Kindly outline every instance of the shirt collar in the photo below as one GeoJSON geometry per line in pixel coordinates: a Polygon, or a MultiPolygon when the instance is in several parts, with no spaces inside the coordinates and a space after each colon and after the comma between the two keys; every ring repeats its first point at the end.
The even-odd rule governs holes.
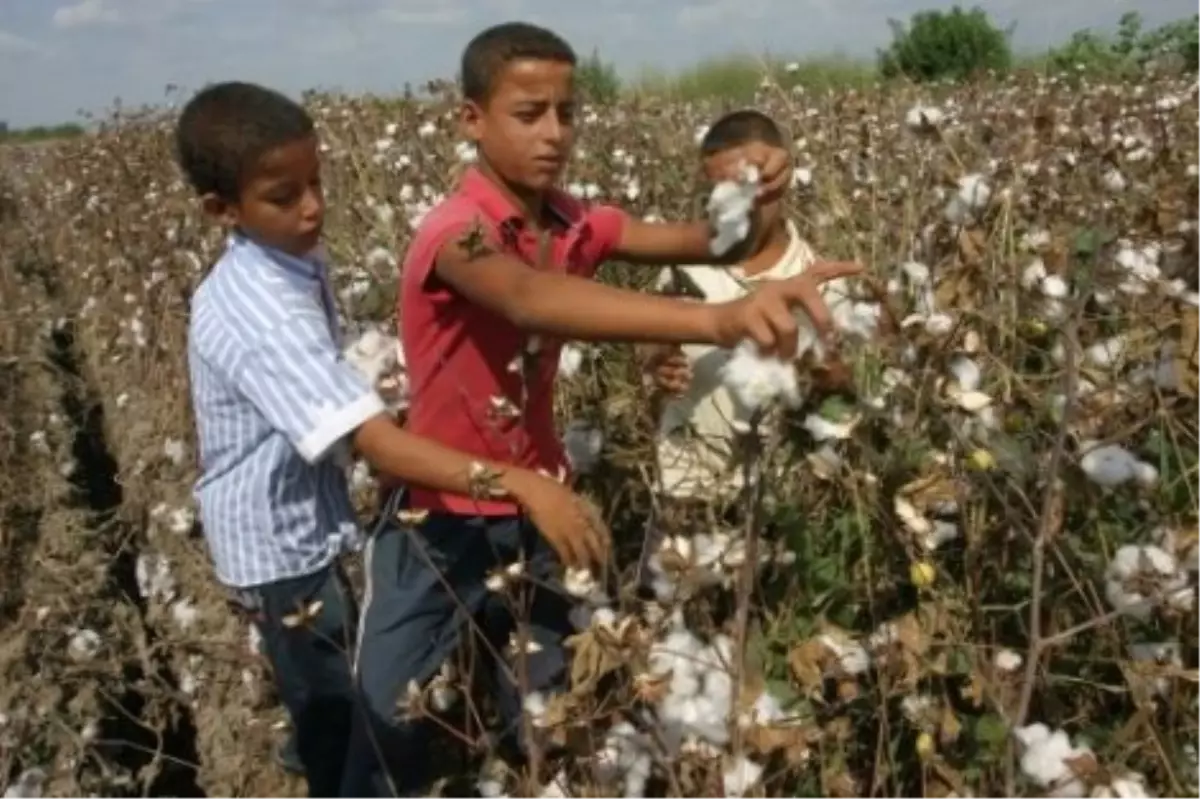
{"type": "MultiPolygon", "coordinates": [[[[525,226],[526,220],[521,210],[493,181],[477,167],[472,166],[467,170],[461,179],[459,189],[476,203],[487,217],[506,232],[516,232],[525,226]]],[[[552,190],[547,194],[545,202],[546,213],[553,221],[566,229],[572,226],[573,220],[559,192],[552,190]]]]}
{"type": "Polygon", "coordinates": [[[229,247],[243,248],[253,252],[289,273],[295,274],[313,280],[323,280],[326,273],[327,255],[323,245],[319,245],[314,250],[302,257],[298,257],[260,243],[240,231],[232,231],[229,237],[229,247]]]}
{"type": "Polygon", "coordinates": [[[765,279],[773,279],[772,273],[782,265],[788,263],[796,258],[803,244],[793,220],[789,219],[784,221],[789,239],[788,245],[785,251],[777,261],[769,267],[753,275],[746,275],[740,266],[731,267],[728,271],[736,280],[753,282],[765,279]]]}

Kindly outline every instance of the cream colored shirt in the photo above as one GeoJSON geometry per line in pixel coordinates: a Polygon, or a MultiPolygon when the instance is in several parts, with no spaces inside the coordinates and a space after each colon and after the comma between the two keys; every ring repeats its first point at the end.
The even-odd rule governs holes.
{"type": "MultiPolygon", "coordinates": [[[[749,422],[729,392],[721,383],[720,370],[731,355],[730,350],[708,345],[683,345],[683,350],[691,365],[693,374],[691,385],[684,395],[665,403],[658,425],[657,450],[663,493],[670,497],[704,499],[727,498],[738,491],[743,483],[742,465],[733,450],[735,421],[749,422]]],[[[714,303],[734,300],[746,295],[754,283],[764,280],[786,279],[802,273],[816,258],[808,243],[801,239],[793,224],[788,222],[790,244],[780,260],[770,268],[749,277],[739,268],[698,265],[678,267],[704,295],[705,301],[714,303]]],[[[664,269],[655,284],[661,290],[671,282],[671,269],[664,269]]]]}

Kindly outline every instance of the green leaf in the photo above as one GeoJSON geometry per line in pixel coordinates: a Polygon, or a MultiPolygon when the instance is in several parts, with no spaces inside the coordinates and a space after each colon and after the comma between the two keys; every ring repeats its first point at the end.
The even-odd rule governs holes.
{"type": "Polygon", "coordinates": [[[997,749],[1007,741],[1008,728],[1004,720],[997,715],[988,713],[978,718],[975,724],[975,738],[980,744],[992,749],[997,749]]]}

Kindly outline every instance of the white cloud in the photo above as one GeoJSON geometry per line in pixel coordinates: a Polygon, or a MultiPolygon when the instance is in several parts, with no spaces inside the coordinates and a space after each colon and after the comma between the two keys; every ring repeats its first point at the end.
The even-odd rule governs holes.
{"type": "Polygon", "coordinates": [[[33,41],[4,30],[0,28],[0,55],[40,54],[44,52],[42,46],[33,41]]]}
{"type": "Polygon", "coordinates": [[[106,0],[81,0],[77,4],[62,6],[55,10],[52,19],[54,26],[62,28],[79,27],[107,23],[117,22],[120,18],[118,12],[106,4],[106,0]]]}

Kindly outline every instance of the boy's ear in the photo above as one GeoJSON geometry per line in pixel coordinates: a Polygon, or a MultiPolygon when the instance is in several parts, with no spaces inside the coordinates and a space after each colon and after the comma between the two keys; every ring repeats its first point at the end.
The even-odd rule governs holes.
{"type": "Polygon", "coordinates": [[[231,203],[221,198],[215,193],[208,193],[201,196],[201,207],[204,214],[217,224],[228,227],[235,226],[238,222],[237,208],[231,203]]]}
{"type": "Polygon", "coordinates": [[[464,99],[459,111],[459,119],[464,137],[473,142],[478,142],[482,136],[482,125],[483,109],[475,100],[464,99]]]}

